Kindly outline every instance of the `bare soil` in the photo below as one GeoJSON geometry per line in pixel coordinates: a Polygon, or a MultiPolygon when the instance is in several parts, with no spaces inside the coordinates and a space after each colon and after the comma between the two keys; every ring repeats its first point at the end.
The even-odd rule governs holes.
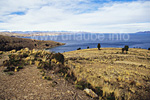
{"type": "Polygon", "coordinates": [[[88,100],[93,99],[88,96],[81,90],[75,88],[74,85],[73,85],[67,81],[62,77],[59,76],[55,74],[53,74],[53,76],[52,80],[49,81],[49,80],[42,79],[41,73],[40,73],[39,69],[35,68],[37,67],[33,65],[31,66],[27,66],[23,69],[18,72],[14,72],[14,75],[9,75],[4,72],[3,71],[4,67],[1,66],[0,69],[0,100],[22,100],[88,100]]]}

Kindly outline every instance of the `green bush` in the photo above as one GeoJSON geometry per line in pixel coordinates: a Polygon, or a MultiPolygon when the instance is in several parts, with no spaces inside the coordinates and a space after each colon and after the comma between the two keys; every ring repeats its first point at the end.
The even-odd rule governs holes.
{"type": "Polygon", "coordinates": [[[60,53],[55,53],[57,54],[53,54],[52,59],[54,59],[54,57],[57,61],[62,63],[63,65],[64,63],[64,55],[60,53]]]}
{"type": "Polygon", "coordinates": [[[0,51],[0,55],[4,54],[3,53],[3,51],[0,51]]]}
{"type": "Polygon", "coordinates": [[[122,48],[122,53],[124,53],[124,50],[126,49],[122,48]]]}
{"type": "Polygon", "coordinates": [[[77,50],[81,50],[81,48],[77,48],[77,50]]]}
{"type": "Polygon", "coordinates": [[[55,44],[58,45],[60,45],[60,43],[55,44]]]}
{"type": "Polygon", "coordinates": [[[103,91],[102,91],[101,87],[95,87],[94,91],[95,91],[97,95],[102,96],[103,95],[103,91]]]}
{"type": "Polygon", "coordinates": [[[114,92],[112,93],[110,93],[108,97],[107,95],[107,100],[116,100],[115,97],[114,92]]]}
{"type": "Polygon", "coordinates": [[[49,46],[49,44],[45,44],[45,46],[49,46]]]}
{"type": "Polygon", "coordinates": [[[23,69],[23,67],[22,66],[18,66],[18,69],[23,69]]]}
{"type": "Polygon", "coordinates": [[[22,57],[24,58],[28,57],[28,54],[27,53],[23,53],[22,57]]]}
{"type": "Polygon", "coordinates": [[[10,70],[7,69],[3,70],[3,72],[10,72],[8,71],[10,70]]]}
{"type": "Polygon", "coordinates": [[[4,62],[3,60],[3,65],[5,66],[9,66],[10,64],[9,60],[5,60],[4,62]]]}
{"type": "Polygon", "coordinates": [[[48,77],[45,78],[48,80],[52,80],[52,78],[48,76],[48,77]]]}
{"type": "Polygon", "coordinates": [[[42,60],[37,68],[39,69],[43,69],[42,68],[47,70],[48,69],[52,69],[51,65],[49,64],[51,63],[46,62],[42,62],[42,60]]]}
{"type": "Polygon", "coordinates": [[[97,46],[98,50],[100,50],[101,46],[99,42],[97,46]]]}
{"type": "Polygon", "coordinates": [[[126,54],[129,49],[129,47],[130,46],[126,45],[124,46],[124,50],[126,50],[126,54]]]}
{"type": "Polygon", "coordinates": [[[8,68],[3,71],[5,72],[14,71],[15,69],[15,67],[6,67],[8,68]]]}

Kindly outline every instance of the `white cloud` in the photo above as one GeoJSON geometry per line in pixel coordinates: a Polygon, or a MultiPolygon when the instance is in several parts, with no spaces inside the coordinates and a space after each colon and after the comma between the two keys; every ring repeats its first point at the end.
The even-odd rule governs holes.
{"type": "Polygon", "coordinates": [[[45,0],[29,0],[31,1],[23,0],[1,0],[0,7],[0,21],[4,22],[0,24],[0,29],[3,30],[29,30],[56,31],[63,31],[61,30],[70,31],[79,31],[100,32],[130,32],[145,31],[150,30],[150,1],[146,1],[124,2],[114,2],[116,3],[111,2],[102,4],[95,3],[91,3],[90,0],[45,0]],[[19,12],[17,11],[21,11],[25,12],[25,15],[14,15],[16,14],[11,15],[12,12],[19,12]]]}

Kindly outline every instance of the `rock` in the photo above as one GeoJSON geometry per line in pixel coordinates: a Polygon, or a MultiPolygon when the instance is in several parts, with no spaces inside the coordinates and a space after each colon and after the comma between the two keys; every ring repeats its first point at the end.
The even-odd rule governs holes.
{"type": "Polygon", "coordinates": [[[98,98],[98,96],[95,92],[90,89],[86,88],[85,90],[84,88],[84,92],[86,92],[86,94],[87,94],[93,98],[98,98]]]}

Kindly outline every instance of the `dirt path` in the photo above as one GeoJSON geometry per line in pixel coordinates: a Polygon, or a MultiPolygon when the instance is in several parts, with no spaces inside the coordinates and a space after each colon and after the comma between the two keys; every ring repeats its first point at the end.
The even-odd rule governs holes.
{"type": "Polygon", "coordinates": [[[18,72],[15,72],[15,74],[10,76],[3,72],[2,73],[2,69],[4,68],[0,67],[0,100],[8,99],[13,100],[88,100],[93,99],[89,97],[81,90],[75,89],[73,85],[62,78],[57,76],[58,75],[54,75],[55,78],[51,81],[45,80],[43,80],[41,74],[38,69],[34,66],[25,66],[27,67],[18,72]],[[51,84],[55,81],[56,82],[56,86],[53,87],[51,84]]]}

